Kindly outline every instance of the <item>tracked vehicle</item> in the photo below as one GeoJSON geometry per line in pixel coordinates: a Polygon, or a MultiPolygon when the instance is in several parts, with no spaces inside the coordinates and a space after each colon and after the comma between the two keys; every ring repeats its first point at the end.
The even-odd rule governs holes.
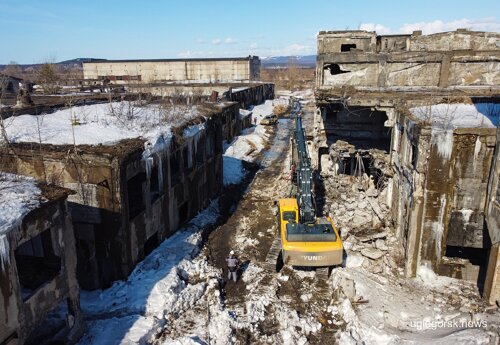
{"type": "Polygon", "coordinates": [[[295,126],[292,138],[292,172],[291,176],[292,186],[290,196],[279,200],[278,207],[279,239],[281,243],[281,254],[284,264],[295,266],[323,267],[334,266],[342,264],[343,252],[343,245],[336,226],[330,217],[317,217],[313,191],[313,174],[304,131],[302,124],[302,117],[298,114],[295,118],[295,126]]]}

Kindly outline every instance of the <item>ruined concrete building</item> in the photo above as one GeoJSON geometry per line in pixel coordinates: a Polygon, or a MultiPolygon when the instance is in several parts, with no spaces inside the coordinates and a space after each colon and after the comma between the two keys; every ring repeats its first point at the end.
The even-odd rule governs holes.
{"type": "Polygon", "coordinates": [[[498,223],[498,152],[500,143],[497,136],[500,84],[500,33],[458,31],[426,35],[416,32],[410,35],[378,35],[374,32],[358,31],[320,32],[318,36],[318,51],[316,75],[316,97],[318,108],[315,120],[316,144],[319,165],[334,143],[341,139],[356,147],[356,151],[343,155],[344,173],[349,174],[356,155],[361,156],[369,172],[370,149],[384,150],[390,169],[384,172],[388,185],[387,203],[390,207],[396,232],[404,251],[406,275],[414,277],[420,266],[427,265],[440,274],[476,281],[491,303],[500,298],[498,242],[500,235],[498,223]]]}
{"type": "MultiPolygon", "coordinates": [[[[66,187],[76,191],[69,199],[77,246],[78,266],[78,277],[82,288],[89,289],[110,286],[114,280],[126,278],[135,265],[182,225],[207,206],[209,200],[217,196],[222,189],[222,142],[225,135],[224,130],[234,134],[236,125],[238,109],[236,104],[205,106],[199,116],[172,129],[172,138],[160,137],[155,143],[142,138],[123,139],[113,145],[66,145],[37,144],[19,141],[2,148],[3,169],[66,187]]],[[[57,116],[58,112],[46,116],[57,116]]]]}
{"type": "Polygon", "coordinates": [[[71,343],[76,341],[83,331],[83,319],[80,311],[79,288],[76,276],[76,268],[75,243],[71,221],[66,199],[69,191],[61,188],[42,186],[37,186],[33,179],[29,179],[14,175],[1,173],[0,178],[0,211],[1,215],[0,232],[0,344],[20,344],[29,343],[38,344],[42,341],[48,341],[53,334],[57,333],[56,340],[66,339],[71,343]]]}
{"type": "Polygon", "coordinates": [[[233,82],[241,82],[256,81],[260,79],[260,59],[256,56],[250,56],[239,58],[208,58],[186,59],[157,59],[135,60],[106,60],[83,63],[84,79],[108,80],[112,83],[117,84],[133,84],[165,82],[176,83],[210,83],[233,82]]]}
{"type": "Polygon", "coordinates": [[[75,233],[78,262],[78,279],[83,289],[107,288],[114,280],[126,278],[137,263],[220,194],[223,182],[222,142],[233,138],[241,128],[239,112],[240,103],[256,101],[261,94],[249,92],[242,102],[208,103],[190,106],[162,102],[141,106],[132,101],[97,104],[60,110],[44,116],[42,124],[36,116],[21,116],[14,118],[7,128],[7,135],[11,140],[0,148],[1,169],[5,171],[34,177],[38,180],[62,186],[77,192],[68,198],[75,233]]]}

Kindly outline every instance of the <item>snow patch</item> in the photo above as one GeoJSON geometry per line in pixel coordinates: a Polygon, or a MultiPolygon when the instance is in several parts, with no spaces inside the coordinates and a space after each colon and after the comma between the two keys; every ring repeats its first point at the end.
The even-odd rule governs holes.
{"type": "Polygon", "coordinates": [[[9,263],[10,256],[9,249],[9,232],[17,230],[26,214],[40,206],[44,199],[41,195],[41,190],[37,187],[35,178],[0,172],[0,266],[3,271],[9,263]]]}

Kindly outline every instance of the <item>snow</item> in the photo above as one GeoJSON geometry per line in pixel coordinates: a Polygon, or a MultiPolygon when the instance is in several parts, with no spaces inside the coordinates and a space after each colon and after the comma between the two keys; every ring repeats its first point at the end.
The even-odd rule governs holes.
{"type": "Polygon", "coordinates": [[[248,110],[243,109],[239,109],[239,118],[242,119],[246,118],[247,116],[251,116],[252,114],[252,112],[248,110]]]}
{"type": "Polygon", "coordinates": [[[415,107],[410,109],[411,114],[420,120],[429,123],[434,127],[444,130],[452,130],[456,128],[473,128],[477,127],[484,128],[493,128],[497,127],[499,123],[500,103],[482,103],[470,104],[458,103],[456,104],[439,104],[415,107]]]}
{"type": "Polygon", "coordinates": [[[5,121],[7,136],[11,142],[40,142],[48,144],[61,145],[65,144],[76,145],[94,145],[98,144],[111,145],[121,140],[142,137],[154,144],[161,138],[167,142],[171,136],[171,127],[180,125],[200,115],[195,107],[191,108],[175,106],[167,109],[155,105],[141,106],[134,102],[117,102],[87,105],[59,110],[51,114],[35,116],[31,115],[24,115],[12,117],[5,121]]]}
{"type": "Polygon", "coordinates": [[[258,125],[257,126],[246,129],[242,131],[241,135],[235,138],[229,147],[224,154],[226,156],[232,157],[240,160],[244,160],[249,162],[253,162],[256,158],[259,153],[263,150],[266,142],[270,135],[266,130],[266,126],[258,125]]]}
{"type": "Polygon", "coordinates": [[[223,177],[224,185],[237,184],[241,182],[244,177],[245,173],[245,169],[243,168],[242,161],[227,155],[223,155],[223,160],[224,172],[223,177]]]}
{"type": "Polygon", "coordinates": [[[109,289],[89,292],[81,291],[81,306],[86,316],[96,321],[90,322],[87,332],[81,340],[79,344],[126,344],[147,343],[150,338],[157,328],[165,323],[170,314],[177,313],[196,303],[207,287],[205,283],[190,285],[186,284],[185,279],[189,276],[187,272],[196,272],[202,275],[204,268],[202,264],[194,265],[192,260],[198,253],[200,249],[202,228],[217,221],[218,215],[218,206],[215,201],[204,211],[190,221],[186,228],[177,232],[165,241],[137,266],[126,281],[115,282],[109,289]]]}
{"type": "MultiPolygon", "coordinates": [[[[453,130],[457,128],[494,128],[499,125],[500,104],[496,103],[480,103],[470,104],[458,103],[456,104],[439,104],[415,107],[410,109],[411,114],[422,122],[427,123],[431,125],[431,141],[433,145],[437,147],[438,153],[440,157],[446,160],[450,159],[453,145],[453,130]]],[[[476,142],[475,151],[476,158],[481,148],[481,143],[476,142]]]]}
{"type": "Polygon", "coordinates": [[[40,189],[37,187],[35,179],[18,175],[4,173],[0,173],[0,263],[3,270],[9,262],[9,232],[17,228],[21,223],[25,215],[39,206],[43,200],[40,189]]]}
{"type": "Polygon", "coordinates": [[[446,286],[454,281],[454,279],[448,277],[436,275],[430,267],[422,265],[417,268],[417,279],[422,282],[425,286],[433,288],[441,288],[446,286]]]}
{"type": "Polygon", "coordinates": [[[288,106],[290,101],[288,97],[282,97],[277,99],[271,100],[266,100],[263,104],[255,106],[250,107],[249,111],[252,111],[252,122],[253,124],[256,118],[256,122],[259,123],[265,116],[273,114],[273,108],[279,105],[288,106]]]}
{"type": "Polygon", "coordinates": [[[451,343],[466,344],[473,343],[486,344],[493,339],[488,331],[486,318],[481,314],[476,314],[476,320],[471,323],[471,313],[463,312],[448,304],[448,299],[453,295],[457,300],[457,306],[464,306],[470,299],[469,295],[474,284],[470,282],[438,276],[428,267],[419,266],[416,279],[410,280],[400,277],[386,277],[369,273],[361,268],[338,268],[333,271],[331,279],[334,284],[344,277],[355,281],[356,296],[352,298],[343,297],[326,311],[346,323],[345,329],[339,332],[336,336],[341,344],[351,344],[363,343],[368,345],[391,344],[447,344],[451,343]],[[359,299],[368,301],[354,306],[359,299]]]}

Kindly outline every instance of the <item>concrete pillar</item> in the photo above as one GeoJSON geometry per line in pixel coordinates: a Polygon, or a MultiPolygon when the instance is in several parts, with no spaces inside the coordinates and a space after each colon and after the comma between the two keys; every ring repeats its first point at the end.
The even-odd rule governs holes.
{"type": "Polygon", "coordinates": [[[484,285],[484,291],[483,296],[490,304],[494,304],[498,301],[500,301],[500,243],[495,243],[491,248],[489,257],[486,277],[484,285]]]}
{"type": "Polygon", "coordinates": [[[441,61],[441,67],[439,81],[438,87],[448,87],[449,85],[449,78],[451,62],[451,56],[447,54],[444,54],[441,61]]]}

